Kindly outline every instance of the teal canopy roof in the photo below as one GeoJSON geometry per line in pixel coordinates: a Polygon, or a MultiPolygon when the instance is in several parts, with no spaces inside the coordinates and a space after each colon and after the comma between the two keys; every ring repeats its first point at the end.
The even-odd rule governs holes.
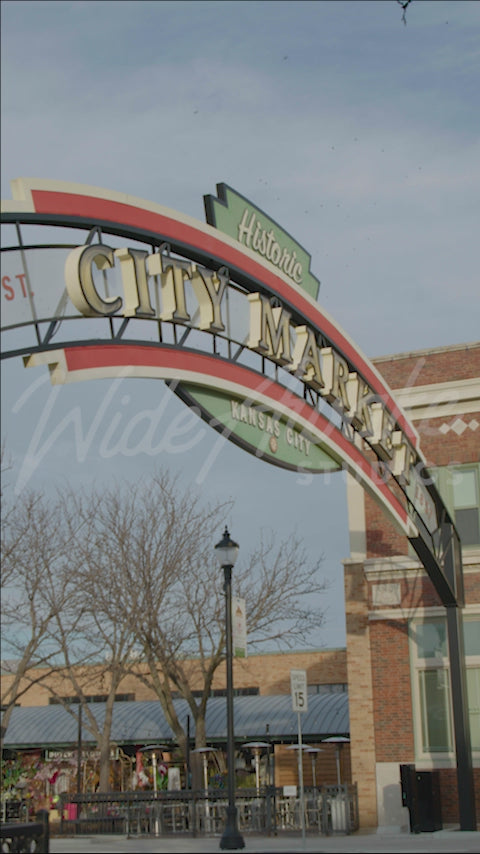
{"type": "MultiPolygon", "coordinates": [[[[15,707],[7,729],[4,745],[8,749],[33,748],[57,748],[75,745],[78,740],[78,705],[71,705],[72,714],[65,707],[56,704],[37,707],[15,707]]],[[[273,742],[296,742],[298,737],[298,716],[292,709],[291,695],[259,695],[234,697],[235,741],[264,740],[267,734],[273,742]]],[[[158,701],[116,702],[114,708],[111,741],[119,745],[139,745],[151,743],[175,743],[175,738],[158,701]]],[[[349,735],[348,696],[345,692],[308,695],[308,711],[301,713],[302,741],[312,744],[332,735],[349,735]]],[[[215,697],[208,700],[206,719],[206,737],[209,744],[225,742],[227,736],[226,697],[215,697]]],[[[186,731],[190,714],[190,736],[195,734],[194,722],[186,700],[174,700],[178,718],[186,731]]],[[[89,708],[102,728],[105,712],[105,703],[91,703],[89,708]]],[[[87,715],[83,712],[82,741],[86,744],[96,742],[88,728],[87,715]]]]}

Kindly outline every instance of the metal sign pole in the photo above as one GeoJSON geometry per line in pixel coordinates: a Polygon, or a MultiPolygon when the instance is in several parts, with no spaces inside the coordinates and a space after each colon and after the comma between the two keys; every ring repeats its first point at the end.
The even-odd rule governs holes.
{"type": "Polygon", "coordinates": [[[298,730],[298,771],[300,790],[300,810],[301,818],[302,840],[303,846],[305,849],[306,839],[305,816],[304,788],[303,777],[303,751],[302,736],[300,712],[297,712],[298,730]]]}
{"type": "Polygon", "coordinates": [[[298,739],[298,772],[300,791],[300,809],[303,847],[305,848],[306,843],[304,789],[303,780],[303,751],[302,736],[300,716],[302,712],[306,712],[308,708],[307,674],[305,670],[290,670],[291,691],[293,711],[297,713],[298,739]]]}

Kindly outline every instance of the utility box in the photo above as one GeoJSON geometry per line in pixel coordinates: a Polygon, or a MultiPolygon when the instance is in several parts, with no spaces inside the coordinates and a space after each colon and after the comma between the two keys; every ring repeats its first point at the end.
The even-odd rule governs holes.
{"type": "Polygon", "coordinates": [[[410,825],[410,831],[414,833],[431,832],[442,829],[442,816],[440,794],[439,771],[417,771],[414,765],[401,765],[400,770],[403,805],[409,809],[410,825]]]}

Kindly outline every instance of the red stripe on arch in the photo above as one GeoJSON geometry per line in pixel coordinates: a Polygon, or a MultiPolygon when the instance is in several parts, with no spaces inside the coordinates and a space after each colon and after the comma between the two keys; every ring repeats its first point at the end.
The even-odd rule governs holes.
{"type": "Polygon", "coordinates": [[[35,210],[39,213],[62,215],[112,222],[118,225],[122,224],[148,232],[158,234],[168,240],[176,241],[211,255],[226,265],[240,270],[253,279],[261,282],[284,300],[296,308],[301,315],[310,320],[349,361],[365,379],[375,393],[379,394],[414,447],[418,446],[418,437],[403,413],[399,412],[397,404],[370,364],[360,356],[353,345],[329,318],[304,298],[299,292],[270,270],[241,251],[231,246],[222,239],[222,233],[212,234],[166,215],[123,202],[74,193],[31,189],[35,210]]]}
{"type": "Polygon", "coordinates": [[[194,353],[181,349],[125,344],[118,345],[108,344],[100,346],[88,345],[64,349],[66,364],[69,372],[98,370],[129,367],[154,368],[180,373],[187,372],[194,375],[200,385],[202,378],[210,380],[209,387],[215,387],[215,380],[232,383],[243,390],[247,389],[252,395],[259,394],[269,398],[274,406],[285,406],[292,414],[303,418],[332,441],[340,457],[350,459],[354,464],[382,495],[384,500],[405,525],[408,518],[407,512],[370,464],[355,446],[349,442],[339,429],[292,392],[271,380],[245,367],[211,355],[194,353]]]}

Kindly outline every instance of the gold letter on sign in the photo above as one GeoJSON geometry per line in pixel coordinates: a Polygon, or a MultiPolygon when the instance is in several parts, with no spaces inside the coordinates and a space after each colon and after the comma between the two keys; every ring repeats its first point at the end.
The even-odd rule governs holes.
{"type": "Polygon", "coordinates": [[[145,263],[148,253],[142,250],[122,248],[115,251],[115,255],[120,259],[125,299],[124,316],[130,316],[149,317],[154,316],[155,312],[151,305],[145,263]]]}
{"type": "Polygon", "coordinates": [[[290,313],[282,308],[272,308],[268,299],[257,293],[247,295],[250,303],[250,332],[247,346],[252,349],[270,358],[280,365],[287,365],[292,362],[290,335],[290,313]]]}
{"type": "Polygon", "coordinates": [[[65,280],[68,294],[76,308],[85,316],[109,316],[119,311],[122,306],[122,297],[110,297],[102,298],[96,288],[93,277],[92,268],[93,262],[100,271],[114,266],[114,252],[110,247],[100,244],[78,246],[68,255],[65,265],[65,280]]]}
{"type": "Polygon", "coordinates": [[[224,292],[229,280],[228,273],[225,272],[223,267],[216,273],[196,265],[192,263],[192,286],[198,302],[200,310],[200,318],[199,329],[222,333],[225,329],[221,314],[221,302],[224,292]]]}
{"type": "Polygon", "coordinates": [[[295,329],[296,337],[296,343],[294,349],[293,362],[290,369],[297,376],[313,388],[321,392],[324,386],[320,363],[320,356],[318,347],[313,330],[306,326],[300,326],[295,329]]]}

